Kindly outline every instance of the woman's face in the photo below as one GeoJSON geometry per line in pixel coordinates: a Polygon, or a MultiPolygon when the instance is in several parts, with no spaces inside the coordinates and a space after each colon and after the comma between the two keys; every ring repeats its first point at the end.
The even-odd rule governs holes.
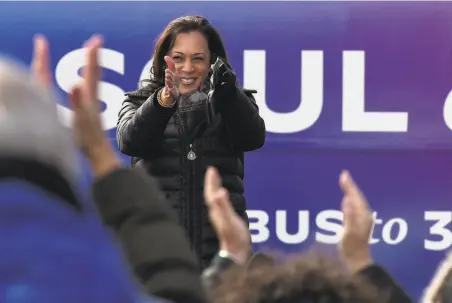
{"type": "Polygon", "coordinates": [[[168,54],[174,61],[176,70],[180,78],[180,85],[179,90],[182,95],[193,91],[199,89],[204,82],[210,70],[210,53],[207,41],[201,33],[197,31],[186,33],[181,33],[177,36],[173,47],[168,54]]]}

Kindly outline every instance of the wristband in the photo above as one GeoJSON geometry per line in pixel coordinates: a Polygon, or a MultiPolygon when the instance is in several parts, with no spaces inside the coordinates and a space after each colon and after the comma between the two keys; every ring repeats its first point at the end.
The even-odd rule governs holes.
{"type": "Polygon", "coordinates": [[[212,262],[214,265],[222,270],[224,270],[236,264],[232,255],[226,251],[224,250],[220,250],[214,258],[212,262]]]}
{"type": "Polygon", "coordinates": [[[172,102],[174,103],[168,105],[163,103],[161,99],[161,95],[163,91],[163,89],[161,90],[157,93],[157,100],[160,106],[167,108],[171,108],[175,105],[176,101],[172,102]]]}

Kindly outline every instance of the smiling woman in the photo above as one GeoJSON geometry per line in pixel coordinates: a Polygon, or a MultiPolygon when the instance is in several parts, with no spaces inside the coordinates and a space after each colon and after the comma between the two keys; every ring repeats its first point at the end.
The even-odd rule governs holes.
{"type": "Polygon", "coordinates": [[[208,60],[210,56],[208,45],[206,40],[200,32],[180,33],[175,40],[173,48],[169,53],[171,58],[174,62],[175,69],[179,71],[180,83],[179,89],[181,94],[185,94],[193,91],[201,87],[206,78],[206,76],[210,70],[210,65],[208,60]]]}
{"type": "MultiPolygon", "coordinates": [[[[221,174],[223,185],[229,192],[231,201],[237,213],[247,221],[243,179],[244,175],[244,152],[259,149],[264,145],[266,133],[264,121],[259,115],[252,91],[244,89],[238,85],[235,73],[229,65],[224,45],[217,31],[205,18],[198,16],[187,16],[176,19],[169,24],[157,40],[152,58],[151,78],[143,81],[143,86],[136,91],[127,93],[119,114],[117,137],[120,151],[132,157],[132,166],[144,169],[158,179],[169,203],[177,213],[180,224],[184,226],[200,261],[200,269],[207,267],[219,249],[228,250],[219,245],[217,237],[208,219],[203,194],[203,184],[205,171],[208,166],[215,166],[221,174]]],[[[232,256],[235,251],[228,251],[232,256]]]]}

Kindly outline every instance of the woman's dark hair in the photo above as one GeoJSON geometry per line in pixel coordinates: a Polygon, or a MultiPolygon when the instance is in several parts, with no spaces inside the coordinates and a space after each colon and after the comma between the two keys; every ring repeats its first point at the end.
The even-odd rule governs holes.
{"type": "Polygon", "coordinates": [[[166,67],[164,58],[174,45],[177,36],[181,33],[186,33],[196,31],[200,32],[206,39],[211,56],[211,61],[214,60],[218,55],[228,64],[227,54],[222,40],[218,32],[211,24],[208,20],[201,16],[183,16],[171,21],[157,39],[152,57],[153,60],[150,72],[150,79],[145,79],[141,81],[142,89],[147,91],[151,94],[160,87],[164,86],[164,71],[166,67]]]}

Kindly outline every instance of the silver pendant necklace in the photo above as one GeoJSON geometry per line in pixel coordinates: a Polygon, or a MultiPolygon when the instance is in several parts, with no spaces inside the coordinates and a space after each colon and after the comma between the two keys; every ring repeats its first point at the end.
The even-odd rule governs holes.
{"type": "Polygon", "coordinates": [[[193,150],[193,146],[194,145],[190,144],[190,150],[187,155],[187,159],[191,161],[195,160],[197,156],[196,155],[196,154],[193,150]]]}

